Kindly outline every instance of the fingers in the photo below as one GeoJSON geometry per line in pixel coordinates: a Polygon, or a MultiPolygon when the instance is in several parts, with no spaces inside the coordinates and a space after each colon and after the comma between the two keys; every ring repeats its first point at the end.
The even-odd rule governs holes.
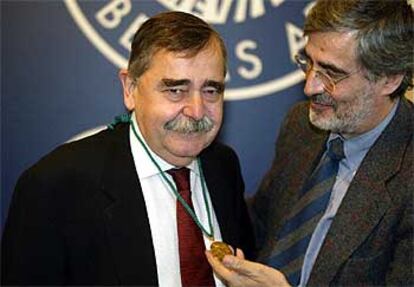
{"type": "Polygon", "coordinates": [[[210,251],[206,251],[206,255],[209,262],[212,266],[214,270],[219,274],[225,278],[227,278],[235,273],[230,270],[236,271],[240,274],[249,274],[251,270],[253,270],[257,264],[244,259],[244,254],[242,250],[237,248],[236,251],[236,256],[229,255],[225,255],[221,263],[217,258],[216,259],[210,251]]]}
{"type": "MultiPolygon", "coordinates": [[[[210,251],[206,251],[206,256],[208,261],[212,267],[217,277],[221,279],[226,286],[233,287],[263,287],[250,281],[250,278],[247,277],[230,268],[227,268],[221,261],[214,257],[210,251]]],[[[226,255],[224,258],[229,257],[230,259],[235,258],[239,260],[244,260],[231,255],[226,255]]]]}
{"type": "MultiPolygon", "coordinates": [[[[227,281],[231,283],[233,282],[234,277],[244,284],[240,286],[249,286],[272,287],[277,287],[275,286],[285,287],[290,286],[284,275],[278,270],[265,265],[253,262],[237,257],[226,255],[223,259],[223,265],[232,271],[233,277],[228,277],[227,281]],[[236,273],[238,277],[235,276],[236,273]],[[242,277],[242,281],[240,280],[242,277]]],[[[242,255],[242,252],[237,255],[242,255]]]]}
{"type": "Polygon", "coordinates": [[[281,287],[290,286],[284,275],[280,271],[262,264],[249,261],[244,259],[244,254],[239,248],[236,252],[236,256],[228,255],[224,257],[222,262],[213,256],[211,252],[206,251],[206,257],[217,276],[229,286],[236,287],[236,286],[251,287],[281,287]]]}
{"type": "Polygon", "coordinates": [[[242,250],[238,249],[236,251],[236,256],[227,255],[223,258],[222,262],[213,256],[210,251],[206,251],[206,257],[217,276],[229,286],[240,286],[247,287],[245,286],[258,287],[281,287],[290,286],[284,275],[278,270],[262,264],[249,261],[244,259],[244,255],[242,250]]]}
{"type": "Polygon", "coordinates": [[[208,261],[212,267],[217,276],[225,280],[223,281],[228,281],[228,280],[231,276],[231,270],[227,269],[218,259],[214,257],[210,251],[205,251],[206,256],[208,261]]]}

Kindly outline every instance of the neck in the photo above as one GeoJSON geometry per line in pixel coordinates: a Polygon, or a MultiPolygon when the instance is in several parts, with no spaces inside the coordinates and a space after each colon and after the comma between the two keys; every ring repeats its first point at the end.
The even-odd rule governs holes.
{"type": "Polygon", "coordinates": [[[173,156],[169,157],[168,156],[164,156],[157,154],[159,156],[163,159],[170,164],[175,166],[176,167],[185,167],[187,166],[197,158],[193,157],[177,157],[173,156]]]}

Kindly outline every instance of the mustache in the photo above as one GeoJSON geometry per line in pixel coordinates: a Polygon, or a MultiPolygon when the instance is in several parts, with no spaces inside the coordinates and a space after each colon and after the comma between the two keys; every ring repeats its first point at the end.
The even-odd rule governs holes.
{"type": "Polygon", "coordinates": [[[203,116],[203,118],[196,120],[182,115],[178,115],[177,117],[169,121],[164,125],[164,129],[171,131],[185,134],[198,133],[206,133],[212,130],[214,126],[212,119],[207,116],[203,116]]]}
{"type": "Polygon", "coordinates": [[[328,105],[332,105],[330,106],[336,107],[336,102],[332,97],[325,93],[320,94],[313,95],[310,97],[310,101],[317,104],[328,105]]]}

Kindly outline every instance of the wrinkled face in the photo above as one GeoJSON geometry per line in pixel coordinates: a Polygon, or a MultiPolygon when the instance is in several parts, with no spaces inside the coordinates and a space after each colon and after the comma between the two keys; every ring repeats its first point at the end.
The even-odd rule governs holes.
{"type": "Polygon", "coordinates": [[[386,78],[375,82],[369,81],[366,77],[365,71],[358,64],[355,52],[356,46],[356,40],[351,32],[342,33],[332,32],[317,33],[310,34],[305,50],[306,55],[313,65],[313,69],[307,74],[305,93],[310,99],[310,108],[309,115],[311,123],[321,129],[336,132],[351,137],[365,132],[375,127],[388,113],[392,107],[392,101],[388,98],[389,86],[386,78]],[[336,84],[334,90],[328,93],[316,71],[320,70],[333,79],[343,79],[336,84]]]}
{"type": "Polygon", "coordinates": [[[171,164],[178,166],[184,166],[191,162],[201,151],[211,143],[218,133],[222,121],[224,84],[223,58],[218,44],[213,41],[197,54],[190,58],[184,53],[177,53],[161,50],[155,53],[148,68],[138,80],[130,79],[125,70],[120,72],[120,76],[124,89],[124,101],[128,110],[134,110],[142,134],[152,151],[171,164]]]}

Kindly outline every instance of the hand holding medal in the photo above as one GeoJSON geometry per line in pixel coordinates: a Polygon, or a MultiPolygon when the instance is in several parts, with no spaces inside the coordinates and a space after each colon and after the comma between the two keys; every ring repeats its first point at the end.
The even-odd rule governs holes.
{"type": "Polygon", "coordinates": [[[211,244],[210,249],[210,250],[213,256],[217,258],[218,260],[222,261],[225,255],[233,255],[233,252],[230,246],[227,244],[223,242],[217,241],[215,241],[211,244]]]}

